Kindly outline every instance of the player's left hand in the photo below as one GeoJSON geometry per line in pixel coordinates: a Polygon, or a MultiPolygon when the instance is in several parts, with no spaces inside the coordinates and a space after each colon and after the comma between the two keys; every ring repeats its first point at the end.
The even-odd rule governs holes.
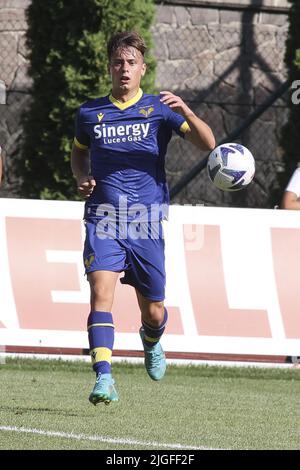
{"type": "Polygon", "coordinates": [[[88,175],[80,178],[77,182],[78,186],[78,190],[81,196],[85,198],[89,198],[92,193],[96,185],[96,181],[92,175],[88,175]]]}
{"type": "Polygon", "coordinates": [[[160,101],[167,105],[174,111],[180,114],[185,117],[192,113],[191,109],[190,109],[182,99],[182,98],[176,95],[169,91],[162,91],[161,90],[160,95],[161,96],[160,101]]]}

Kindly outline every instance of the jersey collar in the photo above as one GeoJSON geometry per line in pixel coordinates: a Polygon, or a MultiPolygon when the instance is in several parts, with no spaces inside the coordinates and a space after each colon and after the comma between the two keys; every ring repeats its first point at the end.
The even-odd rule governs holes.
{"type": "Polygon", "coordinates": [[[141,88],[140,88],[136,95],[133,98],[126,102],[121,102],[113,97],[111,93],[109,96],[109,100],[117,107],[121,110],[127,109],[129,107],[133,105],[138,102],[141,98],[143,94],[143,92],[141,88]]]}

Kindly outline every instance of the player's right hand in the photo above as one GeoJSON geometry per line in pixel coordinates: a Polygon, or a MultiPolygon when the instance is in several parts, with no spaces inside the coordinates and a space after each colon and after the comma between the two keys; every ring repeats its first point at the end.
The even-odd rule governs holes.
{"type": "Polygon", "coordinates": [[[78,190],[81,196],[85,198],[89,198],[93,191],[95,186],[96,186],[96,182],[93,176],[91,175],[90,175],[80,179],[78,182],[78,190]]]}

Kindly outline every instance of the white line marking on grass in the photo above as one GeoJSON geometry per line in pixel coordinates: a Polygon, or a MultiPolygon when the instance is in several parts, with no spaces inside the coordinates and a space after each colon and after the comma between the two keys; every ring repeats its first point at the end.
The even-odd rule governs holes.
{"type": "Polygon", "coordinates": [[[0,426],[0,431],[6,431],[11,432],[31,434],[35,434],[44,436],[78,440],[79,441],[83,440],[115,444],[134,445],[142,446],[147,447],[157,447],[174,449],[197,450],[222,450],[203,446],[199,446],[199,447],[180,444],[178,443],[170,443],[148,442],[141,441],[132,439],[116,438],[105,437],[96,435],[92,436],[81,434],[77,434],[61,432],[49,431],[38,429],[23,428],[19,428],[14,426],[0,426]]]}

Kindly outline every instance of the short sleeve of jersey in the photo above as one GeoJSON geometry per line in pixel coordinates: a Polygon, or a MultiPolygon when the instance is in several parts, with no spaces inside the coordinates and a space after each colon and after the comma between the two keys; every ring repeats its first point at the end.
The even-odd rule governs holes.
{"type": "Polygon", "coordinates": [[[89,135],[85,132],[84,127],[83,114],[83,110],[81,106],[76,113],[75,124],[75,143],[77,147],[84,149],[89,148],[90,144],[90,139],[89,135]]]}
{"type": "Polygon", "coordinates": [[[182,137],[184,137],[185,134],[189,128],[188,124],[186,121],[184,117],[177,113],[176,113],[170,108],[166,105],[162,103],[162,111],[164,118],[166,122],[176,133],[182,137]]]}
{"type": "Polygon", "coordinates": [[[298,199],[300,196],[300,168],[297,168],[294,172],[286,188],[286,191],[288,191],[292,192],[296,194],[298,199]]]}

